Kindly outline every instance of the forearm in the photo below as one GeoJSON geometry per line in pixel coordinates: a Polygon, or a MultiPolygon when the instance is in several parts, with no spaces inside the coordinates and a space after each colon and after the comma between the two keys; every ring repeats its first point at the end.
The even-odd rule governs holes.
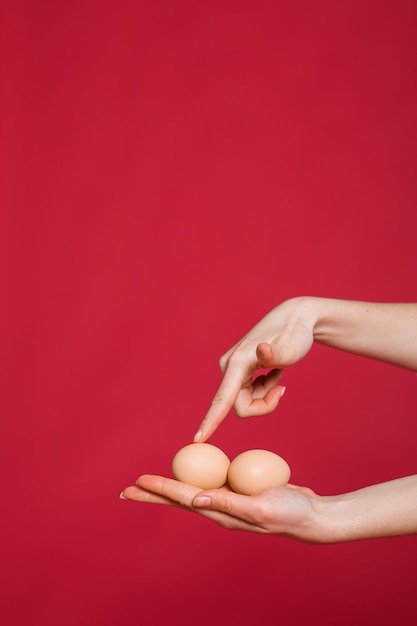
{"type": "Polygon", "coordinates": [[[350,493],[336,496],[319,497],[315,506],[314,529],[313,536],[318,543],[333,543],[394,536],[417,534],[417,475],[415,475],[364,488],[350,493]]]}
{"type": "Polygon", "coordinates": [[[320,298],[301,298],[300,303],[308,308],[313,318],[313,331],[314,341],[321,344],[386,362],[417,372],[417,303],[376,303],[320,298]]]}

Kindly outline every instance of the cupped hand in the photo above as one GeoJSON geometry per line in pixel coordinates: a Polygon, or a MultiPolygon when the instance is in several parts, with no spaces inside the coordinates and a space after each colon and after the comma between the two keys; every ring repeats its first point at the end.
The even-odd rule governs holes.
{"type": "Polygon", "coordinates": [[[235,493],[226,487],[202,491],[200,488],[161,476],[151,475],[142,475],[134,486],[127,487],[123,492],[122,497],[129,500],[145,503],[162,504],[184,509],[204,516],[214,521],[223,528],[283,536],[307,542],[316,542],[315,523],[321,498],[310,489],[293,485],[283,487],[267,489],[255,495],[247,496],[235,493]]]}
{"type": "Polygon", "coordinates": [[[277,384],[285,367],[295,364],[307,354],[313,344],[315,316],[313,299],[300,297],[288,300],[274,309],[267,315],[240,341],[221,357],[220,363],[223,379],[210,407],[193,440],[201,442],[208,440],[233,406],[238,417],[248,417],[270,413],[276,408],[285,388],[277,384]],[[261,369],[270,369],[269,373],[254,378],[255,372],[261,369]]]}

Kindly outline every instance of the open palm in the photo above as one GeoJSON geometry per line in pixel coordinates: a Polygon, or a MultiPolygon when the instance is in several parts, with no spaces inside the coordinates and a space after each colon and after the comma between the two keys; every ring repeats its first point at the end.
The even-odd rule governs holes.
{"type": "Polygon", "coordinates": [[[137,484],[126,488],[123,493],[123,497],[129,500],[148,503],[161,504],[182,508],[209,518],[224,528],[285,536],[307,541],[313,541],[307,529],[316,505],[321,498],[310,489],[293,485],[267,489],[255,495],[247,496],[235,493],[226,487],[203,491],[200,488],[161,476],[151,475],[143,475],[138,479],[137,484]]]}

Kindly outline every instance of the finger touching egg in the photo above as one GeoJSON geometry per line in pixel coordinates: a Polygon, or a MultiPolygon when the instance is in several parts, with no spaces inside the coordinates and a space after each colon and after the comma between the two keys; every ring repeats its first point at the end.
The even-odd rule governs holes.
{"type": "Polygon", "coordinates": [[[230,464],[227,478],[230,486],[235,492],[246,495],[251,495],[265,489],[274,487],[285,486],[289,481],[291,472],[290,468],[286,461],[275,453],[265,450],[255,449],[246,451],[238,455],[230,464]]]}
{"type": "Polygon", "coordinates": [[[205,489],[219,488],[226,483],[230,461],[226,454],[220,449],[212,444],[202,443],[192,443],[180,449],[176,454],[172,463],[172,471],[175,478],[180,481],[186,483],[205,489]]]}

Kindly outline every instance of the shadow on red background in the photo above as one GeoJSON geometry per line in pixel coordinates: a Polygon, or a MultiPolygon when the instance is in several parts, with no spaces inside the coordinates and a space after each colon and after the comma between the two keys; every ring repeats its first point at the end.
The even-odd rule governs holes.
{"type": "MultiPolygon", "coordinates": [[[[277,538],[228,533],[196,515],[119,501],[118,492],[144,472],[170,473],[170,462],[177,449],[190,441],[220,381],[217,359],[272,307],[291,296],[307,294],[384,301],[416,300],[416,11],[414,2],[166,2],[36,3],[20,1],[2,7],[2,205],[1,216],[3,300],[2,447],[4,522],[2,601],[5,625],[84,626],[190,624],[405,624],[414,614],[416,537],[331,546],[308,546],[277,538]]],[[[336,493],[416,472],[416,381],[412,373],[316,346],[307,359],[285,374],[287,393],[275,415],[250,421],[228,418],[211,440],[232,456],[249,447],[272,448],[290,461],[294,481],[324,493],[336,493]]]]}

